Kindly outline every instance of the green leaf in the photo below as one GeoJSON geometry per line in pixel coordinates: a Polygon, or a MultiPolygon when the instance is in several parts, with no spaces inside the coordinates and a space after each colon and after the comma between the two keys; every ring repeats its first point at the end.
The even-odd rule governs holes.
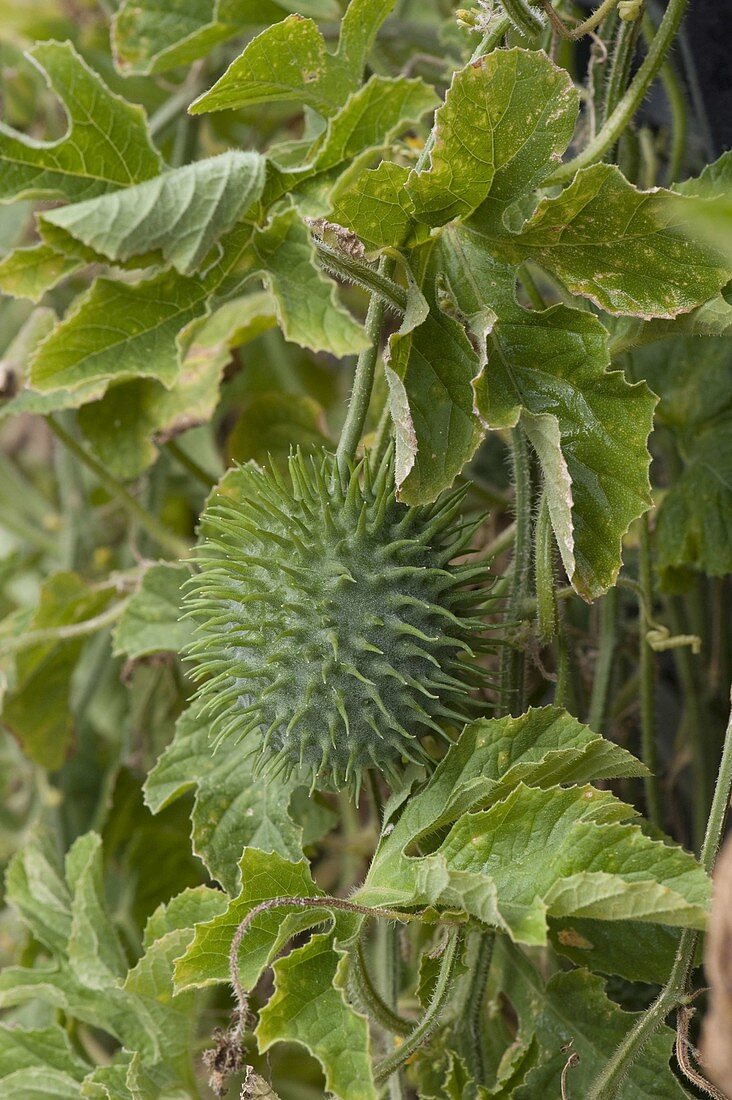
{"type": "Polygon", "coordinates": [[[586,967],[594,972],[618,975],[630,981],[662,985],[667,979],[678,949],[680,934],[678,929],[630,920],[617,923],[585,918],[553,919],[549,921],[550,940],[555,950],[570,959],[577,965],[586,967]]]}
{"type": "Polygon", "coordinates": [[[72,1049],[67,1033],[58,1027],[29,1030],[16,1026],[0,1025],[0,1096],[22,1098],[26,1100],[46,1100],[53,1097],[59,1100],[76,1100],[79,1094],[79,1085],[91,1067],[72,1049]]]}
{"type": "Polygon", "coordinates": [[[621,563],[622,538],[631,523],[650,506],[648,435],[651,431],[655,399],[645,385],[629,385],[621,372],[609,372],[607,332],[594,315],[558,304],[542,311],[526,311],[517,304],[514,293],[515,274],[511,269],[494,263],[485,251],[483,239],[469,230],[452,226],[442,233],[440,262],[456,302],[481,348],[486,348],[487,360],[475,385],[475,403],[486,428],[499,429],[522,423],[537,453],[543,470],[551,519],[562,560],[573,586],[586,600],[597,597],[615,582],[621,563]],[[486,316],[485,303],[490,301],[490,313],[486,316]]]}
{"type": "Polygon", "coordinates": [[[620,824],[636,812],[608,794],[588,786],[561,788],[556,783],[582,783],[588,778],[637,773],[639,765],[557,708],[545,708],[519,717],[471,723],[422,791],[409,799],[400,819],[389,824],[357,900],[364,905],[440,905],[459,908],[506,931],[521,942],[543,944],[547,934],[547,917],[580,917],[610,921],[631,919],[673,925],[703,926],[708,895],[708,880],[698,863],[687,853],[646,837],[636,824],[620,824]],[[442,829],[453,822],[448,835],[440,841],[442,829]],[[519,864],[513,856],[518,848],[522,852],[519,864]],[[412,854],[418,841],[422,855],[412,854]]]}
{"type": "Polygon", "coordinates": [[[36,1001],[60,1009],[69,1016],[107,1031],[130,1049],[143,1051],[153,1057],[157,1051],[156,1040],[139,1005],[119,987],[119,977],[125,969],[118,938],[109,918],[101,886],[101,850],[99,836],[88,834],[77,839],[67,854],[65,868],[61,869],[54,841],[42,835],[34,838],[12,860],[7,873],[8,900],[18,911],[34,937],[48,948],[54,959],[50,965],[36,965],[32,968],[7,967],[0,976],[0,1009],[36,1001]]]}
{"type": "Polygon", "coordinates": [[[516,263],[532,258],[557,275],[572,292],[587,297],[611,314],[627,314],[643,318],[670,317],[689,311],[714,295],[730,279],[730,268],[713,248],[688,239],[683,229],[686,219],[685,208],[693,200],[680,198],[662,189],[644,192],[636,190],[614,165],[600,164],[579,171],[573,182],[555,198],[542,198],[532,215],[515,234],[477,222],[500,258],[516,263]]]}
{"type": "MultiPolygon", "coordinates": [[[[580,1097],[586,1094],[602,1066],[615,1051],[626,1034],[639,1018],[639,1014],[626,1013],[607,997],[602,980],[585,970],[557,973],[545,987],[531,964],[515,949],[501,943],[495,948],[501,957],[508,955],[511,964],[510,979],[511,1000],[520,1018],[522,1036],[535,1034],[543,1062],[529,1073],[525,1084],[512,1093],[516,1100],[534,1100],[538,1096],[554,1096],[559,1094],[561,1075],[568,1058],[567,1043],[579,1057],[578,1063],[568,1070],[566,1081],[568,1095],[580,1097]]],[[[643,1056],[634,1063],[618,1094],[618,1100],[681,1100],[688,1095],[671,1070],[669,1062],[674,1036],[670,1029],[664,1026],[645,1046],[643,1056]]]]}
{"type": "Polygon", "coordinates": [[[29,247],[16,249],[0,261],[0,290],[5,294],[38,302],[45,294],[64,278],[72,274],[84,265],[84,259],[60,251],[52,245],[42,242],[29,247]]]}
{"type": "Polygon", "coordinates": [[[248,43],[244,50],[212,88],[194,101],[190,109],[192,114],[244,107],[254,103],[296,100],[328,117],[344,103],[350,93],[358,87],[368,51],[379,27],[394,5],[395,0],[352,0],[342,21],[339,48],[335,55],[327,52],[324,39],[314,20],[295,14],[268,28],[248,43]]]}
{"type": "Polygon", "coordinates": [[[243,846],[250,845],[286,858],[297,859],[301,854],[301,831],[288,814],[288,803],[298,782],[253,775],[251,758],[235,743],[224,742],[214,751],[207,726],[193,706],[179,718],[174,739],[165,750],[147,777],[144,790],[147,805],[155,814],[192,787],[196,791],[192,820],[194,849],[214,877],[233,895],[239,887],[239,860],[243,846]]]}
{"type": "Polygon", "coordinates": [[[612,326],[611,353],[614,358],[630,348],[639,347],[672,336],[717,336],[728,335],[732,330],[732,305],[726,301],[722,294],[718,294],[690,312],[669,320],[657,319],[649,321],[629,317],[618,319],[612,326]]]}
{"type": "Polygon", "coordinates": [[[47,307],[37,307],[30,315],[4,353],[0,362],[10,378],[15,382],[16,394],[0,404],[0,420],[19,414],[44,414],[64,409],[75,408],[87,401],[97,400],[104,393],[105,382],[94,382],[83,385],[73,391],[60,389],[50,394],[40,394],[29,388],[26,379],[28,364],[40,344],[53,330],[57,320],[55,313],[47,307]]]}
{"type": "Polygon", "coordinates": [[[123,1055],[117,1054],[117,1061],[109,1065],[97,1067],[93,1072],[88,1075],[82,1083],[79,1095],[85,1100],[135,1100],[126,1083],[130,1059],[130,1055],[127,1053],[123,1055]]]}
{"type": "Polygon", "coordinates": [[[264,1053],[279,1041],[296,1042],[310,1051],[323,1066],[328,1092],[342,1100],[377,1100],[371,1069],[368,1019],[354,1010],[345,999],[343,991],[345,959],[333,947],[332,934],[313,935],[307,944],[294,950],[285,958],[274,962],[275,992],[261,1012],[256,1034],[259,1050],[264,1053]]]}
{"type": "Polygon", "coordinates": [[[8,902],[17,910],[35,938],[52,952],[59,953],[64,950],[71,928],[71,896],[58,861],[58,854],[48,833],[43,832],[31,837],[25,847],[18,851],[8,866],[5,882],[8,902]]]}
{"type": "MultiPolygon", "coordinates": [[[[146,73],[163,72],[181,65],[187,65],[208,53],[218,44],[246,33],[251,28],[274,22],[282,17],[283,11],[292,8],[285,0],[276,3],[271,0],[195,0],[179,0],[171,4],[169,0],[124,0],[116,14],[113,23],[113,39],[117,64],[123,72],[146,73]]],[[[335,18],[340,13],[333,0],[299,0],[297,7],[303,14],[323,18],[335,18]]]]}
{"type": "Polygon", "coordinates": [[[155,653],[168,651],[181,652],[191,638],[191,629],[187,620],[181,621],[181,603],[180,586],[190,575],[190,571],[186,566],[160,563],[152,566],[144,574],[140,585],[127,606],[113,633],[114,654],[136,659],[155,653]]]}
{"type": "Polygon", "coordinates": [[[66,877],[71,893],[71,926],[66,948],[68,962],[76,978],[91,988],[103,989],[116,983],[125,973],[126,963],[120,942],[107,911],[102,875],[101,837],[94,833],[87,833],[76,840],[66,856],[66,877]]]}
{"type": "Polygon", "coordinates": [[[597,735],[561,708],[551,706],[529,710],[522,716],[478,721],[467,725],[423,789],[407,801],[402,813],[380,846],[366,881],[366,889],[376,904],[389,904],[390,891],[407,851],[418,841],[423,841],[470,811],[491,806],[503,799],[521,783],[534,787],[548,787],[560,782],[583,783],[589,780],[645,775],[645,767],[628,753],[597,735]],[[388,891],[382,898],[378,893],[382,886],[388,891]]]}
{"type": "Polygon", "coordinates": [[[159,156],[151,142],[143,109],[112,93],[70,44],[49,41],[38,44],[27,54],[61,100],[68,120],[68,132],[57,141],[39,142],[0,124],[0,202],[24,197],[57,198],[78,201],[142,181],[158,174],[162,165],[159,156]]]}
{"type": "Polygon", "coordinates": [[[78,425],[96,455],[113,475],[123,480],[137,477],[156,460],[160,447],[170,439],[210,420],[217,408],[222,375],[231,358],[231,348],[240,347],[275,325],[274,303],[270,295],[262,291],[237,298],[220,307],[209,317],[195,321],[179,334],[177,344],[188,345],[176,381],[168,388],[155,380],[138,378],[111,386],[101,400],[82,408],[78,416],[78,425]]]}
{"type": "Polygon", "coordinates": [[[428,503],[449,487],[479,446],[482,432],[473,408],[473,380],[478,370],[478,359],[461,324],[441,309],[437,299],[437,282],[440,272],[433,241],[421,248],[419,257],[421,292],[415,284],[411,285],[407,311],[401,328],[390,337],[385,367],[389,386],[391,412],[396,434],[396,479],[399,499],[409,504],[428,503]]]}
{"type": "MultiPolygon", "coordinates": [[[[176,988],[181,990],[229,981],[229,954],[232,940],[238,926],[251,910],[261,903],[277,897],[312,897],[322,893],[313,882],[307,861],[292,862],[275,853],[246,848],[240,862],[242,888],[237,897],[230,902],[225,912],[211,920],[197,925],[194,939],[175,967],[176,988]]],[[[252,922],[242,941],[239,957],[239,976],[244,988],[250,990],[290,937],[298,931],[322,922],[327,914],[322,910],[301,911],[286,919],[284,906],[260,913],[252,922]]]]}
{"type": "Polygon", "coordinates": [[[490,196],[501,209],[535,188],[552,169],[566,148],[573,133],[579,99],[567,71],[556,67],[544,53],[513,49],[495,51],[458,71],[436,118],[437,130],[428,170],[412,172],[406,185],[417,219],[435,227],[458,217],[467,217],[490,196]]]}
{"type": "Polygon", "coordinates": [[[260,197],[264,183],[264,159],[257,153],[231,151],[171,170],[140,184],[43,214],[44,221],[60,227],[77,239],[112,260],[123,260],[157,250],[182,274],[189,274],[198,268],[216,241],[235,224],[260,197]]]}
{"type": "Polygon", "coordinates": [[[730,359],[728,341],[714,338],[700,339],[686,338],[663,342],[634,354],[635,367],[661,396],[657,421],[673,432],[683,460],[681,472],[664,495],[660,506],[657,525],[658,565],[664,584],[672,585],[676,572],[689,568],[698,569],[713,576],[722,576],[732,570],[732,389],[729,372],[730,359]]]}
{"type": "Polygon", "coordinates": [[[231,459],[239,463],[254,460],[265,466],[272,458],[285,460],[292,449],[311,450],[317,447],[333,445],[325,433],[327,425],[322,407],[309,396],[275,391],[254,395],[240,416],[227,442],[228,453],[231,459]]]}
{"type": "Polygon", "coordinates": [[[438,101],[433,89],[419,79],[391,78],[374,75],[363,86],[352,93],[342,108],[329,120],[325,129],[308,149],[303,162],[293,167],[286,163],[279,168],[276,163],[270,168],[264,202],[269,203],[287,191],[292,192],[299,207],[311,215],[326,213],[330,206],[328,193],[339,168],[351,164],[357,156],[384,146],[406,128],[418,121],[425,112],[433,109],[438,101]]]}
{"type": "MultiPolygon", "coordinates": [[[[152,1096],[166,1095],[163,1089],[184,1089],[184,1095],[195,1095],[197,1091],[195,1072],[191,1057],[191,1050],[195,1045],[198,1020],[195,1010],[195,991],[183,993],[174,991],[172,977],[175,960],[184,952],[194,934],[191,927],[173,927],[164,935],[148,946],[143,956],[129,972],[122,989],[134,998],[151,1022],[161,1056],[158,1062],[139,1067],[143,1077],[151,1078],[157,1090],[152,1096]]],[[[200,904],[202,890],[206,901],[201,907],[200,916],[211,916],[222,907],[225,899],[215,891],[200,888],[197,899],[200,904]]],[[[128,1084],[133,1085],[135,1071],[132,1066],[128,1076],[128,1084]]]]}
{"type": "Polygon", "coordinates": [[[705,166],[703,170],[698,177],[693,177],[673,186],[673,190],[683,195],[708,198],[727,194],[732,186],[732,151],[728,150],[721,155],[717,160],[705,166]]]}
{"type": "Polygon", "coordinates": [[[316,263],[313,244],[308,230],[294,210],[288,210],[272,219],[268,227],[255,233],[252,252],[252,265],[274,297],[278,322],[286,339],[315,351],[327,351],[339,357],[359,352],[368,344],[362,328],[338,301],[335,284],[324,275],[316,263]]]}
{"type": "Polygon", "coordinates": [[[166,271],[151,278],[132,283],[100,278],[76,302],[65,318],[39,347],[30,367],[30,383],[41,393],[62,389],[75,390],[82,386],[113,378],[154,377],[167,386],[171,386],[179,374],[179,356],[175,338],[188,323],[207,312],[207,287],[202,281],[166,271]]]}
{"type": "Polygon", "coordinates": [[[74,573],[62,572],[51,576],[43,582],[38,605],[28,625],[28,630],[61,631],[56,637],[26,647],[16,657],[14,682],[3,703],[3,721],[15,734],[29,758],[46,769],[53,770],[61,766],[72,744],[74,724],[69,705],[71,678],[86,639],[80,637],[67,639],[63,637],[63,628],[92,618],[102,612],[113,596],[113,589],[95,590],[74,573]]]}
{"type": "Polygon", "coordinates": [[[604,920],[634,920],[704,928],[710,887],[701,866],[687,853],[646,837],[638,826],[619,823],[635,812],[606,793],[590,787],[538,789],[520,785],[503,801],[485,811],[464,816],[453,827],[437,852],[416,869],[417,888],[427,902],[459,906],[483,920],[483,891],[495,891],[499,923],[516,941],[539,945],[547,941],[546,917],[586,916],[604,920]],[[519,843],[522,854],[520,866],[516,864],[511,853],[519,843]],[[444,886],[435,892],[434,885],[444,871],[448,875],[444,886]]]}
{"type": "Polygon", "coordinates": [[[413,220],[411,204],[406,189],[406,183],[409,173],[408,167],[384,161],[375,169],[370,169],[356,176],[354,180],[347,176],[335,186],[331,194],[332,212],[331,217],[336,223],[345,226],[357,235],[370,252],[389,247],[400,247],[411,242],[414,233],[419,231],[413,220]]]}

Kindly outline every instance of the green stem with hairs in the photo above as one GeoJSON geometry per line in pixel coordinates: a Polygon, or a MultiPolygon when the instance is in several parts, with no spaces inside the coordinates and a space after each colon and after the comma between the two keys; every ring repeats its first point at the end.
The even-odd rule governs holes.
{"type": "Polygon", "coordinates": [[[537,604],[537,627],[540,641],[547,644],[557,632],[557,609],[554,561],[554,538],[546,492],[543,490],[536,524],[535,541],[535,584],[537,604]]]}
{"type": "Polygon", "coordinates": [[[350,956],[349,974],[357,1000],[362,1003],[367,1012],[384,1031],[403,1036],[408,1034],[414,1029],[414,1022],[399,1016],[384,1000],[376,988],[367,967],[363,943],[363,936],[360,935],[350,956]]]}
{"type": "Polygon", "coordinates": [[[169,440],[166,444],[166,449],[175,460],[188,471],[203,485],[209,490],[216,484],[217,479],[205,470],[174,440],[169,440]]]}
{"type": "Polygon", "coordinates": [[[384,273],[386,268],[391,273],[393,265],[381,265],[377,268],[343,251],[332,247],[316,236],[311,237],[317,259],[325,269],[339,277],[360,286],[398,314],[403,314],[407,306],[407,292],[384,273]]]}
{"type": "MultiPolygon", "coordinates": [[[[627,1034],[612,1057],[603,1068],[586,1094],[586,1100],[615,1100],[628,1073],[648,1042],[673,1010],[685,1002],[689,978],[693,965],[699,933],[694,929],[683,929],[677,953],[668,981],[656,999],[627,1034]]],[[[700,856],[700,860],[707,873],[712,872],[721,840],[732,792],[732,716],[731,712],[726,731],[720,765],[700,856]]]]}
{"type": "MultiPolygon", "coordinates": [[[[638,35],[638,27],[636,23],[620,22],[616,32],[615,43],[610,64],[602,107],[601,120],[604,125],[619,103],[627,87],[630,76],[630,70],[638,35]]],[[[613,145],[606,152],[606,160],[609,158],[613,145]]]]}
{"type": "Polygon", "coordinates": [[[405,1039],[400,1047],[377,1063],[374,1069],[374,1079],[377,1085],[383,1083],[403,1065],[432,1035],[439,1025],[441,1016],[452,992],[456,965],[464,938],[461,930],[450,936],[443,954],[434,993],[427,1010],[421,1021],[405,1039]]]}
{"type": "MultiPolygon", "coordinates": [[[[369,304],[365,325],[368,345],[358,356],[353,386],[346,416],[336,453],[339,472],[343,478],[348,476],[349,468],[355,457],[363,432],[372,392],[376,365],[380,349],[380,343],[384,314],[384,304],[382,298],[374,294],[369,304]]],[[[394,260],[390,257],[382,256],[379,266],[379,275],[388,279],[394,269],[394,260]]]]}
{"type": "Polygon", "coordinates": [[[495,931],[482,933],[479,943],[463,1018],[468,1067],[477,1084],[485,1084],[487,1080],[487,1069],[483,1052],[482,1035],[483,1011],[486,990],[495,944],[495,931]]]}
{"type": "Polygon", "coordinates": [[[618,602],[618,592],[616,588],[610,588],[600,605],[600,638],[598,655],[594,678],[587,723],[594,732],[600,734],[604,732],[609,694],[617,640],[618,602]]]}
{"type": "Polygon", "coordinates": [[[594,30],[617,5],[617,0],[604,0],[590,16],[573,28],[567,27],[557,13],[549,0],[541,0],[542,6],[548,17],[553,28],[563,37],[569,40],[577,40],[594,30]]]}
{"type": "MultiPolygon", "coordinates": [[[[518,425],[511,430],[511,447],[515,501],[516,528],[513,571],[506,611],[506,620],[512,624],[520,617],[524,603],[528,595],[528,582],[530,574],[532,549],[531,542],[531,484],[530,461],[527,439],[522,427],[518,425]]],[[[524,709],[524,686],[525,656],[523,651],[510,645],[504,652],[501,673],[501,706],[505,713],[520,715],[524,709]]]]}
{"type": "Polygon", "coordinates": [[[662,827],[662,806],[658,776],[657,732],[655,718],[655,687],[654,683],[655,661],[653,651],[646,638],[646,632],[651,626],[649,614],[653,604],[653,597],[649,526],[647,513],[641,518],[639,564],[639,577],[642,596],[639,608],[639,651],[641,736],[641,757],[650,774],[644,778],[644,784],[647,812],[650,821],[658,827],[662,827]]]}
{"type": "Polygon", "coordinates": [[[598,133],[575,158],[562,164],[545,182],[545,186],[561,183],[571,179],[578,170],[598,161],[608,149],[613,146],[632,119],[645,96],[651,84],[660,71],[680,26],[689,0],[670,0],[645,58],[623,96],[604,122],[598,133]]]}
{"type": "Polygon", "coordinates": [[[169,551],[176,559],[187,556],[189,549],[187,543],[168,529],[153,515],[146,510],[128,491],[123,485],[110,475],[103,465],[79,444],[77,440],[49,414],[46,421],[51,431],[70,452],[92,472],[113,497],[117,498],[122,505],[147,533],[162,547],[169,551]]]}
{"type": "Polygon", "coordinates": [[[116,603],[92,618],[75,623],[68,624],[28,631],[21,635],[3,640],[0,644],[0,656],[4,656],[37,646],[62,642],[89,636],[110,626],[119,620],[129,604],[129,598],[116,603]]]}

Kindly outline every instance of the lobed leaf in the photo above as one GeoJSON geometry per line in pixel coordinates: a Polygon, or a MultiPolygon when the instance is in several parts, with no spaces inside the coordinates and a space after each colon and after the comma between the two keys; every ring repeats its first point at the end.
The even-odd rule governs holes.
{"type": "Polygon", "coordinates": [[[498,257],[518,264],[531,257],[557,276],[572,292],[589,298],[609,313],[636,316],[643,318],[670,317],[689,311],[714,295],[730,278],[729,266],[714,248],[688,238],[684,230],[686,201],[663,189],[641,192],[631,185],[614,165],[598,164],[580,171],[573,182],[555,198],[542,198],[531,217],[514,234],[478,222],[498,257]]]}
{"type": "Polygon", "coordinates": [[[16,132],[0,123],[0,202],[26,197],[41,198],[61,198],[75,202],[148,179],[160,172],[161,160],[150,139],[143,109],[112,93],[96,73],[92,71],[70,43],[40,42],[29,51],[28,57],[38,67],[61,100],[68,119],[68,132],[56,141],[42,142],[16,132]]]}
{"type": "Polygon", "coordinates": [[[140,184],[45,213],[43,220],[59,227],[97,252],[113,260],[124,260],[157,250],[182,274],[190,274],[198,268],[217,240],[235,224],[260,197],[264,184],[264,160],[258,153],[229,151],[164,173],[140,184]]]}
{"type": "Polygon", "coordinates": [[[423,247],[419,260],[422,291],[412,282],[406,315],[400,329],[390,337],[385,365],[396,437],[396,479],[399,499],[409,504],[430,503],[452,484],[464,465],[477,450],[482,436],[481,428],[473,409],[473,380],[478,370],[478,359],[461,324],[441,309],[437,299],[437,282],[440,272],[433,241],[423,247]]]}
{"type": "MultiPolygon", "coordinates": [[[[200,0],[194,3],[183,0],[171,3],[158,0],[123,0],[113,20],[112,29],[116,62],[121,71],[133,73],[151,73],[164,72],[181,65],[187,65],[208,53],[218,44],[245,33],[251,28],[275,22],[292,6],[285,0],[200,0]]],[[[304,14],[322,18],[334,18],[339,14],[333,0],[298,0],[297,9],[304,14]]]]}
{"type": "MultiPolygon", "coordinates": [[[[625,1012],[608,998],[602,980],[583,969],[555,974],[545,986],[527,958],[507,944],[499,943],[496,948],[498,956],[509,963],[511,999],[520,1021],[520,1033],[525,1044],[532,1037],[538,1048],[539,1065],[530,1069],[525,1080],[511,1095],[516,1100],[532,1100],[541,1095],[557,1095],[571,1044],[571,1051],[579,1056],[576,1064],[568,1070],[565,1080],[569,1095],[585,1096],[601,1067],[610,1058],[641,1014],[625,1012]]],[[[674,1037],[673,1032],[665,1026],[645,1045],[643,1056],[635,1062],[619,1089],[618,1100],[680,1100],[688,1096],[669,1066],[674,1037]]]]}
{"type": "Polygon", "coordinates": [[[537,453],[543,471],[551,519],[563,563],[574,588],[587,600],[598,596],[614,583],[621,563],[622,538],[631,523],[650,506],[649,455],[646,443],[651,430],[655,399],[645,385],[629,385],[620,372],[611,372],[606,330],[592,314],[559,305],[540,311],[526,311],[514,300],[514,271],[495,262],[485,249],[483,238],[466,228],[451,227],[442,234],[441,263],[455,300],[483,353],[483,367],[475,383],[475,408],[488,429],[512,427],[520,420],[537,453]],[[492,303],[486,317],[484,302],[492,303]]]}
{"type": "Polygon", "coordinates": [[[0,1026],[0,1095],[21,1097],[25,1100],[44,1100],[51,1097],[61,1100],[75,1100],[79,1095],[79,1085],[91,1068],[72,1047],[67,1033],[58,1026],[30,1029],[4,1024],[0,1026]]]}
{"type": "MultiPolygon", "coordinates": [[[[175,965],[175,989],[184,990],[229,981],[229,956],[232,940],[239,924],[256,905],[278,897],[296,898],[318,896],[321,892],[313,882],[306,860],[293,862],[274,852],[266,852],[250,847],[245,849],[240,861],[242,890],[221,915],[196,926],[195,935],[187,950],[175,965]]],[[[239,976],[244,989],[251,990],[263,972],[290,938],[298,931],[322,922],[328,915],[326,910],[301,910],[286,918],[286,906],[260,913],[254,920],[242,940],[239,956],[239,976]]]]}
{"type": "Polygon", "coordinates": [[[164,563],[159,563],[150,567],[144,574],[139,587],[130,600],[113,633],[114,654],[134,659],[165,651],[181,652],[191,638],[190,624],[181,618],[181,603],[180,586],[191,574],[187,566],[164,563]]]}
{"type": "Polygon", "coordinates": [[[296,13],[268,28],[248,43],[244,50],[212,88],[194,101],[190,109],[193,114],[243,107],[254,103],[293,100],[310,107],[327,117],[333,114],[359,85],[367,54],[379,27],[394,5],[394,0],[351,0],[341,23],[339,47],[336,55],[327,52],[324,38],[313,20],[296,13]]]}
{"type": "Polygon", "coordinates": [[[502,209],[539,185],[565,151],[574,130],[578,103],[577,93],[567,72],[557,67],[544,53],[513,49],[496,50],[456,72],[444,103],[436,115],[436,138],[428,169],[411,173],[406,185],[417,219],[435,227],[458,217],[468,217],[490,196],[493,215],[496,204],[502,209]]]}
{"type": "Polygon", "coordinates": [[[330,1094],[343,1100],[376,1100],[377,1093],[372,1078],[368,1019],[354,1010],[343,996],[344,958],[334,949],[332,934],[313,935],[305,946],[296,948],[285,958],[276,961],[273,965],[275,992],[261,1012],[256,1034],[259,1050],[264,1053],[277,1042],[290,1041],[304,1046],[317,1058],[324,1070],[326,1086],[330,1094]]]}
{"type": "Polygon", "coordinates": [[[243,846],[253,846],[264,852],[273,852],[286,859],[298,859],[301,855],[302,833],[288,813],[289,801],[298,783],[254,774],[251,760],[237,743],[224,742],[214,751],[206,722],[199,716],[194,706],[184,713],[178,722],[174,739],[165,750],[147,777],[144,789],[146,802],[153,813],[157,813],[190,788],[196,789],[192,818],[192,837],[194,849],[214,877],[233,895],[239,889],[239,860],[243,846]]]}

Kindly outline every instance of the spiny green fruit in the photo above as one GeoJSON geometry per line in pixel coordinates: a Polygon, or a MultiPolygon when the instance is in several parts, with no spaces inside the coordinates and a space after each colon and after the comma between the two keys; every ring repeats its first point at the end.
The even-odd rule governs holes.
{"type": "Polygon", "coordinates": [[[372,766],[393,777],[400,760],[425,760],[421,739],[430,734],[444,735],[444,725],[461,725],[483,706],[472,690],[485,682],[486,672],[471,661],[475,649],[485,648],[484,623],[474,616],[486,601],[487,567],[449,563],[466,547],[475,526],[458,518],[463,491],[453,492],[430,506],[407,507],[395,501],[392,458],[389,454],[376,471],[365,461],[342,479],[333,455],[321,452],[317,458],[290,457],[288,475],[250,465],[238,470],[235,498],[218,493],[204,514],[199,573],[188,582],[186,598],[190,616],[199,622],[189,656],[195,659],[200,698],[216,739],[250,737],[264,760],[288,771],[302,767],[319,786],[359,788],[363,770],[372,766]]]}

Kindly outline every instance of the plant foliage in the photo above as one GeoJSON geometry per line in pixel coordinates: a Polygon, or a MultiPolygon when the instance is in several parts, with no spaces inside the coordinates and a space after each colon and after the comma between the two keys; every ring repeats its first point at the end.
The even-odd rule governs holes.
{"type": "Polygon", "coordinates": [[[680,74],[672,44],[686,4],[604,4],[582,21],[569,0],[481,0],[470,10],[392,0],[126,0],[77,6],[0,1],[3,119],[0,123],[0,857],[0,1097],[118,1100],[317,1100],[538,1100],[671,1100],[713,1090],[686,1034],[711,895],[710,878],[732,788],[732,731],[725,731],[732,648],[727,608],[732,565],[731,156],[686,139],[686,116],[704,133],[694,70],[680,74]],[[651,85],[668,98],[669,118],[644,99],[651,85]]]}

